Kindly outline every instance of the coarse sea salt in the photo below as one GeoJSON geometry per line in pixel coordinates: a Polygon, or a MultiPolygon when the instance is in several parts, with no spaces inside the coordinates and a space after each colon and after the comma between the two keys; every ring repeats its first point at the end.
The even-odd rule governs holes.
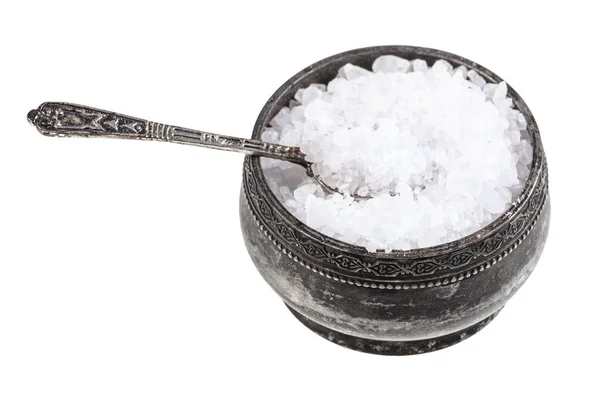
{"type": "Polygon", "coordinates": [[[526,130],[527,124],[523,115],[515,109],[507,93],[507,83],[491,84],[474,71],[462,66],[455,68],[447,61],[439,60],[430,67],[422,60],[408,60],[385,54],[374,61],[371,71],[349,64],[340,69],[337,77],[327,84],[313,84],[297,91],[291,105],[280,110],[262,136],[263,140],[300,147],[323,181],[345,194],[328,194],[300,167],[292,163],[262,158],[262,166],[270,188],[289,211],[302,222],[328,236],[375,251],[407,250],[437,245],[464,237],[487,225],[505,211],[518,196],[528,176],[532,159],[532,149],[526,130]],[[369,199],[358,199],[352,196],[369,196],[369,199]]]}

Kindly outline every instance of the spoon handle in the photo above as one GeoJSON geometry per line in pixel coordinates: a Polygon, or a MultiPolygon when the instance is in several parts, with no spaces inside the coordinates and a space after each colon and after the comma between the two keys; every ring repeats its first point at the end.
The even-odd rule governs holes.
{"type": "Polygon", "coordinates": [[[221,135],[169,125],[154,122],[94,108],[68,103],[46,102],[28,113],[27,118],[43,135],[50,136],[67,137],[71,136],[88,137],[103,137],[162,141],[210,148],[278,159],[296,163],[308,168],[310,164],[298,147],[285,146],[257,140],[240,138],[221,135]]]}

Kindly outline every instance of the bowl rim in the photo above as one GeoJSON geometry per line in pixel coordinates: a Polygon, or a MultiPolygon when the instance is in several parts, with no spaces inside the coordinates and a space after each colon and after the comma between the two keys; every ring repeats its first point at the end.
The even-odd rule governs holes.
{"type": "MultiPolygon", "coordinates": [[[[288,211],[275,195],[266,181],[259,156],[246,156],[246,161],[255,175],[257,183],[263,190],[267,200],[286,221],[310,237],[319,239],[326,245],[357,256],[366,256],[380,258],[425,258],[459,250],[478,242],[496,232],[514,217],[531,196],[540,179],[545,157],[538,126],[529,108],[519,94],[507,83],[508,95],[513,101],[514,105],[525,117],[533,151],[533,157],[529,175],[521,192],[515,201],[498,217],[480,229],[462,238],[438,245],[407,250],[392,250],[388,252],[381,250],[370,252],[365,247],[352,244],[328,236],[305,224],[288,211]]],[[[310,75],[333,63],[339,63],[352,56],[366,56],[392,54],[401,56],[406,53],[446,60],[456,67],[462,65],[469,69],[473,69],[489,83],[498,83],[504,81],[499,76],[480,64],[458,55],[449,52],[431,48],[401,45],[385,45],[364,47],[343,52],[327,57],[312,64],[295,74],[279,87],[264,105],[256,120],[252,134],[252,139],[260,139],[263,131],[270,121],[268,117],[276,105],[288,92],[293,86],[310,75]]]]}

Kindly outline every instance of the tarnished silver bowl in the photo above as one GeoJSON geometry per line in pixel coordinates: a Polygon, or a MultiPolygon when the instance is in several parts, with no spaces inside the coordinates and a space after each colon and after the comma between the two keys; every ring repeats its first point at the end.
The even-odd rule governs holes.
{"type": "MultiPolygon", "coordinates": [[[[475,233],[460,240],[438,246],[407,251],[383,252],[368,252],[363,248],[347,244],[321,234],[299,221],[285,209],[268,186],[262,171],[259,157],[249,155],[245,158],[240,204],[241,225],[246,246],[255,265],[265,280],[279,295],[295,316],[311,330],[333,342],[352,349],[378,354],[403,355],[435,351],[459,342],[479,331],[491,321],[532,272],[542,252],[549,228],[550,212],[547,165],[538,128],[531,112],[519,95],[510,86],[508,92],[518,110],[525,116],[533,150],[531,173],[518,200],[498,219],[475,233]]],[[[392,54],[408,59],[421,58],[430,64],[442,58],[456,67],[462,65],[475,70],[490,83],[498,83],[503,80],[484,67],[457,55],[433,49],[403,46],[382,46],[353,50],[324,59],[308,67],[292,77],[275,92],[263,108],[255,124],[252,139],[258,139],[269,122],[282,107],[287,106],[296,91],[313,83],[326,83],[335,77],[339,68],[348,62],[368,69],[379,55],[392,54]]]]}

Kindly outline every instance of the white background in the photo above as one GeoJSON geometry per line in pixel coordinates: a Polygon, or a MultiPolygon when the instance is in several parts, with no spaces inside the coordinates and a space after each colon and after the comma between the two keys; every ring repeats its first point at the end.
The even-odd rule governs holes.
{"type": "Polygon", "coordinates": [[[599,68],[597,15],[591,1],[548,2],[380,1],[251,1],[143,2],[109,1],[57,1],[3,2],[0,22],[0,399],[182,399],[255,398],[260,399],[443,398],[598,398],[597,375],[598,356],[598,222],[599,68]],[[45,101],[69,101],[192,128],[248,137],[262,105],[279,85],[302,68],[329,55],[354,48],[382,44],[406,44],[438,48],[463,55],[497,72],[521,94],[538,120],[549,161],[553,217],[546,250],[535,272],[495,321],[471,339],[443,351],[412,357],[381,357],[350,351],[320,338],[298,323],[256,271],[246,252],[238,223],[238,200],[243,156],[155,142],[45,138],[26,122],[26,112],[45,101]]]}

